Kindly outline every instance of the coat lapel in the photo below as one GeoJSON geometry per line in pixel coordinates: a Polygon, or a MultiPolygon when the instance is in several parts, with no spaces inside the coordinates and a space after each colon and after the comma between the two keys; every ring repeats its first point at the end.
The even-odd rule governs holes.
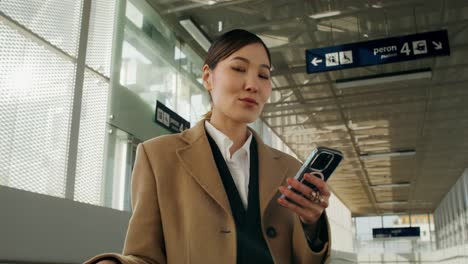
{"type": "Polygon", "coordinates": [[[282,165],[283,163],[279,161],[280,155],[276,153],[266,145],[263,142],[258,135],[254,131],[254,136],[256,137],[258,146],[259,166],[259,195],[260,209],[261,217],[263,218],[264,213],[275,194],[278,193],[278,188],[283,182],[287,172],[288,168],[282,165]]]}
{"type": "Polygon", "coordinates": [[[188,145],[177,150],[178,157],[187,171],[210,196],[227,212],[231,214],[231,211],[227,195],[213,157],[209,143],[205,132],[204,123],[205,119],[199,122],[192,128],[183,132],[181,136],[188,144],[188,145]]]}

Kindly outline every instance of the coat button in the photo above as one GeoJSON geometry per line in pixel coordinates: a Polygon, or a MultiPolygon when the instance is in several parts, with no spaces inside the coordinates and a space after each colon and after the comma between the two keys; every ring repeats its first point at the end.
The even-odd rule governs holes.
{"type": "Polygon", "coordinates": [[[268,227],[266,231],[266,233],[269,238],[273,238],[276,237],[277,233],[275,228],[271,227],[268,227]]]}

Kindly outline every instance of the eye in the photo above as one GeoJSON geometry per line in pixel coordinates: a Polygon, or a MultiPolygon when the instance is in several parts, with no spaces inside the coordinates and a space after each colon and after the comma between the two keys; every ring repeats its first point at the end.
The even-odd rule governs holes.
{"type": "Polygon", "coordinates": [[[266,80],[269,80],[270,76],[269,78],[269,75],[263,74],[259,74],[259,77],[266,80]]]}
{"type": "Polygon", "coordinates": [[[233,66],[232,68],[234,71],[241,72],[245,72],[245,69],[242,67],[233,66]]]}

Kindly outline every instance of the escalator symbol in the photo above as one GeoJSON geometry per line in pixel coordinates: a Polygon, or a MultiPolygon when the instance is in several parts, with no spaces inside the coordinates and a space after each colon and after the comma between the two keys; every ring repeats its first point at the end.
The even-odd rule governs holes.
{"type": "Polygon", "coordinates": [[[353,62],[353,58],[352,51],[350,50],[348,51],[343,51],[339,52],[340,64],[352,64],[353,62]]]}

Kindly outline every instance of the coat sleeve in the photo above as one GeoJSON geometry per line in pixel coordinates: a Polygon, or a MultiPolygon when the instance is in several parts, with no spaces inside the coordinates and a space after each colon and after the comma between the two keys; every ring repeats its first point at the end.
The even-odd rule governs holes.
{"type": "Polygon", "coordinates": [[[330,229],[327,217],[325,211],[324,211],[320,221],[319,219],[317,237],[323,244],[323,247],[320,251],[316,252],[311,249],[299,217],[295,217],[295,220],[293,234],[293,249],[294,263],[329,263],[330,254],[331,250],[331,245],[329,237],[330,229]]]}
{"type": "Polygon", "coordinates": [[[137,154],[132,176],[132,205],[133,213],[130,219],[124,246],[122,254],[109,253],[98,255],[84,263],[91,264],[104,259],[112,259],[117,260],[123,264],[162,264],[166,263],[165,245],[160,214],[160,209],[158,203],[156,180],[143,144],[140,144],[137,149],[137,154]]]}

